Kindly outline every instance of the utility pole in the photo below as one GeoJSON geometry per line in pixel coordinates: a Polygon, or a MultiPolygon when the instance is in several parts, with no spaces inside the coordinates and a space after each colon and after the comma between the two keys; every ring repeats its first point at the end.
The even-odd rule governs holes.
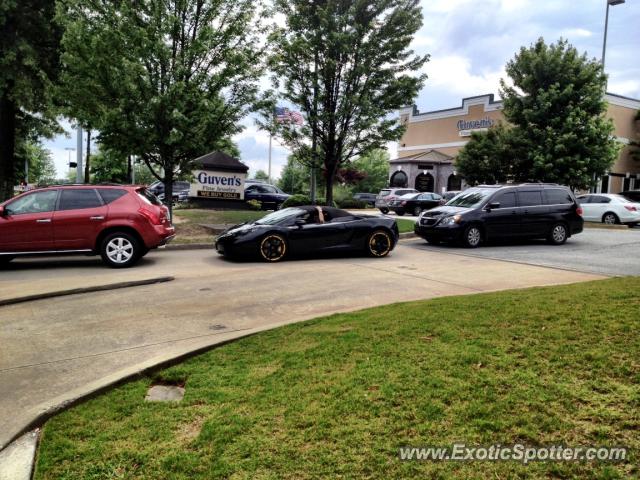
{"type": "Polygon", "coordinates": [[[76,176],[76,183],[80,184],[83,183],[84,177],[83,166],[83,136],[82,127],[78,125],[77,130],[77,147],[76,151],[77,155],[76,176]]]}

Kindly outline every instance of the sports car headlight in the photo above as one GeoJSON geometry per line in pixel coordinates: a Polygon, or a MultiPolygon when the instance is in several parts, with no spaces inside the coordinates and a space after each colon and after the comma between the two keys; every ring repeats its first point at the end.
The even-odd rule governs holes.
{"type": "Polygon", "coordinates": [[[445,218],[441,220],[440,225],[448,225],[460,223],[462,216],[458,214],[453,216],[445,217],[445,218]]]}

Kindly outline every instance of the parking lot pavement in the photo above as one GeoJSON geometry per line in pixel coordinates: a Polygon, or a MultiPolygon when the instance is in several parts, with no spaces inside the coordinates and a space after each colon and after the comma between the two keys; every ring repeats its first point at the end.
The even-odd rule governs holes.
{"type": "Polygon", "coordinates": [[[435,252],[402,243],[386,258],[329,258],[287,261],[275,264],[226,261],[210,250],[170,251],[152,252],[130,271],[109,270],[92,258],[37,260],[17,260],[14,268],[2,272],[3,280],[27,285],[31,280],[48,278],[54,287],[61,282],[75,282],[84,277],[107,275],[113,281],[136,270],[145,275],[173,275],[175,280],[168,283],[56,298],[0,307],[0,439],[0,448],[29,423],[61,405],[163,361],[258,331],[319,316],[397,302],[542,285],[562,284],[596,279],[600,276],[435,252]]]}
{"type": "Polygon", "coordinates": [[[410,243],[413,248],[437,252],[455,253],[479,257],[519,262],[528,264],[568,269],[606,275],[640,275],[640,229],[614,229],[586,228],[583,232],[568,239],[567,243],[561,246],[550,245],[542,240],[515,242],[490,243],[475,249],[468,249],[445,245],[429,245],[420,239],[410,243]]]}

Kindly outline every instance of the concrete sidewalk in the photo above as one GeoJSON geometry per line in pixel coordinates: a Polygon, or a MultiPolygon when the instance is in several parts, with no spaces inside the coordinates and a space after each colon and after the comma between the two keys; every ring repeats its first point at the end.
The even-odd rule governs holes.
{"type": "Polygon", "coordinates": [[[0,381],[3,387],[0,397],[0,449],[27,428],[40,423],[49,415],[82,397],[150,367],[198,350],[281,325],[324,315],[403,301],[541,285],[560,284],[598,279],[602,276],[415,249],[409,241],[399,245],[389,258],[337,258],[288,261],[276,264],[230,262],[204,250],[153,252],[133,270],[109,270],[91,258],[54,262],[19,260],[10,270],[2,272],[2,283],[28,286],[34,280],[38,285],[80,282],[87,278],[107,278],[111,281],[136,275],[147,276],[173,275],[176,279],[172,282],[113,291],[70,296],[0,307],[0,381]]]}

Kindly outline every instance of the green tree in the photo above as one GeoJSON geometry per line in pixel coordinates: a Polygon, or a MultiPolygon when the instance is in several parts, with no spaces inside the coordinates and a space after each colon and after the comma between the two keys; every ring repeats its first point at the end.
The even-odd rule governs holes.
{"type": "Polygon", "coordinates": [[[603,175],[610,167],[618,154],[618,147],[613,137],[614,123],[605,117],[606,105],[604,98],[606,79],[600,61],[587,59],[586,54],[580,55],[575,48],[562,39],[555,44],[547,45],[541,37],[537,42],[528,48],[523,47],[513,60],[507,62],[506,71],[513,83],[512,87],[501,79],[501,95],[504,101],[503,111],[507,120],[516,130],[511,138],[517,145],[512,171],[514,180],[556,182],[576,188],[586,188],[593,184],[594,178],[603,175]]]}
{"type": "Polygon", "coordinates": [[[355,184],[354,190],[361,192],[369,192],[376,193],[388,186],[389,176],[389,165],[390,157],[388,151],[381,149],[377,149],[359,157],[351,162],[352,167],[361,172],[365,172],[365,177],[355,184]]]}
{"type": "Polygon", "coordinates": [[[91,181],[95,183],[130,183],[129,172],[129,161],[128,156],[116,151],[110,150],[102,146],[93,156],[91,168],[91,181]]]}
{"type": "Polygon", "coordinates": [[[26,153],[28,160],[29,169],[28,170],[28,183],[39,184],[50,184],[55,183],[57,174],[55,165],[51,156],[51,152],[40,143],[34,143],[30,142],[26,144],[26,153]]]}
{"type": "Polygon", "coordinates": [[[60,29],[54,21],[55,7],[55,0],[0,0],[0,201],[8,198],[13,195],[13,189],[16,182],[16,171],[23,171],[24,159],[16,156],[16,152],[29,137],[38,136],[57,126],[53,113],[52,92],[58,69],[60,29]]]}
{"type": "Polygon", "coordinates": [[[165,183],[166,198],[171,199],[173,179],[190,172],[190,161],[215,149],[225,150],[232,145],[230,137],[242,129],[238,121],[247,113],[255,98],[263,53],[257,35],[260,3],[252,0],[140,0],[133,2],[114,0],[66,0],[60,9],[59,16],[65,24],[62,80],[67,89],[75,88],[74,102],[69,105],[69,113],[99,131],[98,140],[109,149],[141,158],[159,180],[165,183]],[[82,103],[76,99],[88,91],[95,97],[82,103]]]}
{"type": "Polygon", "coordinates": [[[511,178],[511,169],[513,165],[513,156],[509,146],[512,142],[512,130],[500,123],[483,132],[473,132],[470,140],[459,152],[456,159],[456,167],[467,183],[471,185],[504,183],[511,178]]]}
{"type": "Polygon", "coordinates": [[[294,155],[289,155],[287,162],[281,173],[278,183],[279,188],[288,193],[293,194],[309,194],[309,180],[311,172],[310,167],[299,162],[294,155]]]}
{"type": "Polygon", "coordinates": [[[301,0],[275,0],[275,8],[286,17],[286,27],[276,27],[270,38],[275,49],[269,63],[274,73],[274,84],[284,99],[301,110],[305,117],[305,124],[301,126],[290,123],[271,123],[272,111],[265,113],[268,120],[262,125],[278,136],[295,151],[311,150],[310,155],[302,155],[323,166],[326,183],[326,202],[330,205],[333,199],[333,183],[340,168],[351,159],[383,147],[387,142],[399,139],[405,129],[388,115],[413,100],[424,83],[426,75],[416,74],[428,60],[428,56],[415,56],[410,46],[414,33],[423,25],[419,0],[360,0],[354,1],[332,0],[315,1],[301,0]]]}
{"type": "Polygon", "coordinates": [[[257,170],[253,177],[253,178],[257,180],[268,181],[270,180],[269,175],[263,170],[257,170]]]}

